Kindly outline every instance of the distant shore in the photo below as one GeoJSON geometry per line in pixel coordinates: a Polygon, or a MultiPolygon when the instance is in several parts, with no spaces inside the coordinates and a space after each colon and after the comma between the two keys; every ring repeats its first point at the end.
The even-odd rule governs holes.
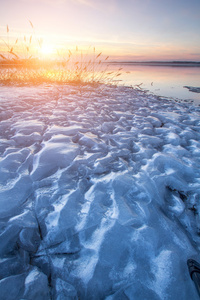
{"type": "Polygon", "coordinates": [[[161,66],[178,67],[200,67],[200,62],[186,61],[151,61],[116,61],[111,61],[108,63],[119,65],[117,64],[124,65],[136,65],[153,66],[161,66]]]}

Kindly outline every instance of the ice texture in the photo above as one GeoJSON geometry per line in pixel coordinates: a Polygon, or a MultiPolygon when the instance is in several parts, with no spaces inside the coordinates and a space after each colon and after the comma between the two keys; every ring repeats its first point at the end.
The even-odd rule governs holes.
{"type": "Polygon", "coordinates": [[[54,299],[58,300],[71,299],[141,300],[198,299],[194,284],[190,278],[187,268],[187,258],[199,258],[200,242],[200,107],[162,98],[126,87],[100,86],[48,86],[42,85],[37,87],[1,87],[0,110],[0,292],[2,300],[13,300],[28,299],[43,300],[54,299]]]}

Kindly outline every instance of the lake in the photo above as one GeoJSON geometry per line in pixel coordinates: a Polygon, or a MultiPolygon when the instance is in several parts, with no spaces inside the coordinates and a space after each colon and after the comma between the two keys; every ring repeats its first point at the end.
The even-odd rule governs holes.
{"type": "Polygon", "coordinates": [[[115,70],[120,67],[124,68],[122,73],[120,77],[120,84],[122,84],[135,87],[135,86],[139,85],[141,89],[147,90],[155,95],[184,100],[193,100],[196,104],[200,104],[200,93],[192,92],[183,86],[200,87],[200,66],[195,66],[191,64],[185,65],[168,64],[146,65],[133,64],[129,63],[111,64],[111,68],[115,70]]]}

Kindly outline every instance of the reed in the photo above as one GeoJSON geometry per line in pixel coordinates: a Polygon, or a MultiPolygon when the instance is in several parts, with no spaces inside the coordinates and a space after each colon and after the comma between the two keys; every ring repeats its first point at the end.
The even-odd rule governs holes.
{"type": "Polygon", "coordinates": [[[117,82],[122,70],[121,68],[113,72],[108,70],[110,67],[108,62],[109,56],[103,57],[102,52],[97,53],[95,47],[88,46],[87,52],[77,46],[72,49],[67,49],[60,54],[59,52],[56,60],[48,61],[42,60],[39,56],[34,54],[34,50],[33,39],[38,48],[42,47],[43,40],[38,38],[35,33],[35,29],[31,21],[29,21],[32,31],[32,32],[29,36],[24,35],[21,41],[21,46],[18,37],[12,45],[11,43],[9,35],[10,30],[8,24],[6,29],[7,33],[7,41],[3,40],[3,41],[8,50],[4,53],[0,52],[0,82],[4,84],[29,84],[52,83],[68,83],[83,84],[87,83],[96,84],[112,84],[117,82]]]}

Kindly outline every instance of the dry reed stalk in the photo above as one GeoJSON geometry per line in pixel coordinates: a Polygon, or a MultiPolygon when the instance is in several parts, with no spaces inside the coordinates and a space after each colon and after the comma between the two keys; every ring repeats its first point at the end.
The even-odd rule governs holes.
{"type": "Polygon", "coordinates": [[[35,34],[35,30],[31,21],[29,20],[33,32],[29,37],[25,36],[23,38],[23,46],[25,58],[21,59],[16,53],[14,49],[18,43],[18,37],[15,41],[14,45],[10,46],[9,32],[10,32],[8,25],[7,26],[7,42],[5,42],[7,48],[8,58],[1,53],[0,56],[4,61],[13,63],[14,68],[8,68],[6,72],[0,72],[0,80],[6,82],[10,81],[20,82],[24,81],[33,83],[52,82],[63,83],[68,82],[85,83],[99,83],[112,84],[113,81],[121,75],[122,68],[120,68],[115,72],[109,72],[109,64],[107,64],[109,56],[103,59],[102,56],[102,52],[97,53],[95,48],[90,46],[85,54],[83,52],[77,45],[75,51],[67,50],[67,58],[63,58],[61,63],[58,63],[49,67],[47,64],[39,67],[37,61],[33,61],[32,48],[33,35],[39,47],[41,48],[43,43],[43,39],[38,39],[35,34]]]}

